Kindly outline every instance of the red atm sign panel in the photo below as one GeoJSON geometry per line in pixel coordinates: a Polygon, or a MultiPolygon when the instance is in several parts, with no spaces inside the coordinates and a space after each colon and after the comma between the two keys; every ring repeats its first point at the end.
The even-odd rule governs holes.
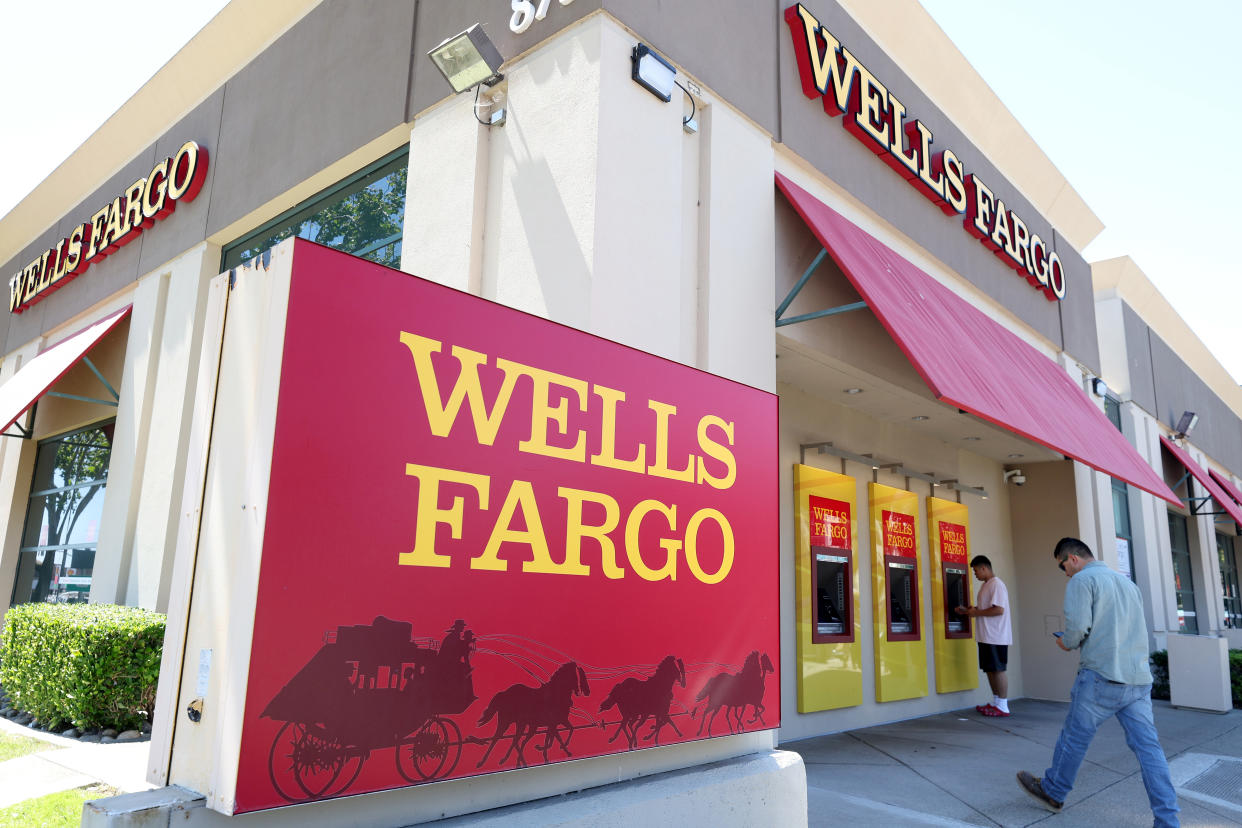
{"type": "Polygon", "coordinates": [[[295,248],[236,799],[240,812],[775,727],[779,722],[777,409],[775,396],[333,251],[298,241],[295,248]]]}

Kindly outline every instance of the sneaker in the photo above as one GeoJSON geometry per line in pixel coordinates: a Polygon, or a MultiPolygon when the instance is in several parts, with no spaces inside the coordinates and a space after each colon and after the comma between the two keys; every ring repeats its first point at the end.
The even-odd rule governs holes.
{"type": "Polygon", "coordinates": [[[1048,810],[1054,813],[1062,812],[1063,802],[1055,800],[1043,791],[1041,779],[1033,776],[1028,771],[1018,771],[1016,779],[1025,792],[1048,810]]]}
{"type": "Polygon", "coordinates": [[[978,711],[985,717],[1010,717],[1010,712],[1002,711],[993,705],[988,704],[978,711]]]}
{"type": "Polygon", "coordinates": [[[986,705],[975,705],[975,709],[978,713],[983,714],[986,708],[991,706],[991,703],[986,705]]]}

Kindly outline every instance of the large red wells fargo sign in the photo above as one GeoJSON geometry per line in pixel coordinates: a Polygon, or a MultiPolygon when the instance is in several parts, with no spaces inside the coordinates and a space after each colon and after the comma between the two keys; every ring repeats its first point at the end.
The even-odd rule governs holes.
{"type": "Polygon", "coordinates": [[[236,799],[238,812],[778,726],[779,722],[776,397],[380,266],[298,241],[295,249],[236,799]]]}

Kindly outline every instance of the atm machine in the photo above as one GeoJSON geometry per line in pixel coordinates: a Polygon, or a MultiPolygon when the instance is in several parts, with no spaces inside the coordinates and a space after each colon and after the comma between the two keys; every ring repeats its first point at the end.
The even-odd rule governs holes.
{"type": "Polygon", "coordinates": [[[869,484],[875,648],[875,684],[877,701],[884,702],[925,696],[929,693],[920,588],[920,563],[919,498],[914,493],[874,483],[869,484]]]}
{"type": "Polygon", "coordinates": [[[800,464],[794,466],[794,488],[797,517],[796,577],[797,683],[798,711],[803,713],[860,705],[862,701],[861,623],[858,609],[859,577],[855,564],[857,537],[856,480],[848,476],[800,464]]]}
{"type": "Polygon", "coordinates": [[[973,636],[972,620],[955,612],[956,607],[973,605],[969,542],[969,513],[967,505],[929,496],[927,500],[928,525],[932,560],[933,599],[933,648],[937,693],[946,693],[975,689],[979,684],[977,648],[973,636]]]}

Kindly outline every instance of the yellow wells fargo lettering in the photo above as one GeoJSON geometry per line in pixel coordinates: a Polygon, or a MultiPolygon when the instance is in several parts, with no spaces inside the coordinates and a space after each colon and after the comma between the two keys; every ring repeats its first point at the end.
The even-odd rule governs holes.
{"type": "Polygon", "coordinates": [[[19,313],[66,284],[90,266],[137,238],[140,232],[171,213],[179,201],[193,201],[204,183],[207,166],[207,151],[194,141],[188,141],[174,154],[157,163],[148,175],[138,178],[118,196],[95,212],[89,221],[75,226],[68,235],[31,262],[9,280],[11,313],[19,313]]]}
{"type": "MultiPolygon", "coordinates": [[[[684,521],[686,509],[654,499],[643,499],[623,515],[620,503],[611,494],[558,486],[557,505],[566,518],[563,548],[554,559],[541,515],[549,500],[540,505],[533,482],[516,478],[501,499],[493,495],[491,475],[407,462],[406,474],[418,480],[414,549],[399,555],[399,565],[451,567],[453,556],[436,548],[437,529],[445,525],[452,539],[461,540],[468,495],[481,513],[495,513],[485,548],[469,560],[472,570],[507,571],[510,563],[498,556],[504,543],[527,545],[532,556],[521,564],[522,572],[587,576],[592,569],[583,559],[584,541],[591,540],[599,547],[600,569],[607,579],[621,579],[628,569],[645,581],[676,580],[681,561],[692,577],[708,585],[724,581],[732,567],[735,549],[733,530],[726,516],[715,508],[699,508],[684,521]],[[719,563],[709,572],[699,556],[704,530],[719,540],[719,563]],[[643,548],[640,538],[644,526],[659,527],[658,549],[643,548]],[[597,519],[587,521],[587,508],[597,519]]],[[[515,416],[529,416],[529,433],[515,446],[520,452],[726,490],[735,484],[734,423],[713,414],[701,415],[694,430],[698,452],[673,459],[669,442],[678,407],[647,399],[654,439],[622,448],[617,443],[617,411],[626,400],[626,392],[498,357],[492,363],[504,375],[489,411],[478,369],[488,363],[488,355],[457,345],[449,350],[460,370],[446,398],[442,395],[432,355],[442,352],[443,342],[403,331],[399,340],[410,352],[430,432],[445,439],[465,410],[478,445],[494,447],[520,381],[530,383],[531,407],[515,416]],[[588,429],[570,427],[570,404],[597,426],[598,450],[588,454],[588,429]]]]}

